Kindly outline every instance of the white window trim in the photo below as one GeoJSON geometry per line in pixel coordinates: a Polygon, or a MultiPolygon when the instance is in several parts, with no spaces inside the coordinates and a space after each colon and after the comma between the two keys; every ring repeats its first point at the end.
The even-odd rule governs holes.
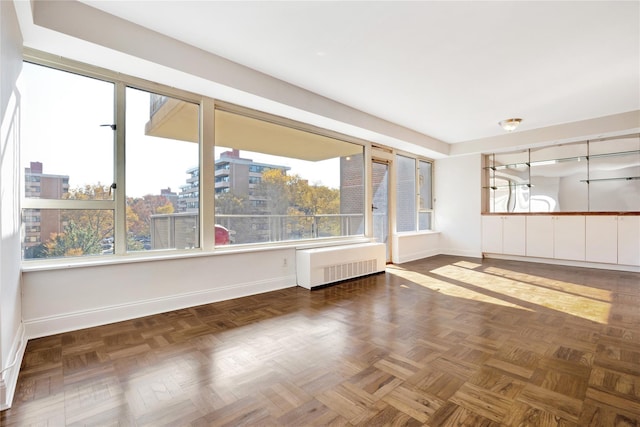
{"type": "Polygon", "coordinates": [[[392,174],[394,178],[393,190],[394,204],[397,208],[396,192],[395,194],[396,186],[395,179],[397,175],[397,163],[395,159],[398,155],[413,159],[415,163],[415,204],[416,208],[415,217],[416,225],[415,230],[407,231],[397,231],[397,219],[394,214],[393,223],[393,234],[398,236],[413,234],[432,234],[437,232],[435,221],[435,200],[434,195],[435,181],[435,161],[429,158],[400,150],[393,150],[394,161],[393,159],[394,170],[392,174]],[[420,171],[419,166],[420,161],[426,162],[431,164],[431,205],[434,206],[430,209],[419,209],[420,196],[419,175],[420,171]],[[427,230],[419,230],[419,214],[424,212],[431,213],[431,229],[427,230]]]}

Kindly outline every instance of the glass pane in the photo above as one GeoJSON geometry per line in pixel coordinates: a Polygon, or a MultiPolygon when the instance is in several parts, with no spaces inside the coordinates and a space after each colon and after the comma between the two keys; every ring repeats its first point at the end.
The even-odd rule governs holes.
{"type": "Polygon", "coordinates": [[[396,227],[398,232],[416,231],[417,227],[416,222],[417,211],[416,206],[416,159],[398,155],[396,158],[397,181],[396,186],[397,210],[396,214],[397,222],[396,227]]]}
{"type": "Polygon", "coordinates": [[[578,157],[583,157],[587,156],[587,146],[586,142],[580,142],[578,143],[564,144],[544,147],[530,150],[530,160],[532,164],[536,162],[542,162],[569,159],[574,159],[578,157]]]}
{"type": "Polygon", "coordinates": [[[432,209],[432,176],[431,172],[432,168],[431,162],[419,161],[419,184],[420,204],[419,209],[432,209]]]}
{"type": "Polygon", "coordinates": [[[143,243],[145,250],[148,243],[151,249],[166,249],[171,248],[186,249],[190,249],[198,247],[199,237],[199,222],[197,213],[175,213],[171,214],[155,214],[150,216],[150,236],[149,241],[142,241],[134,238],[134,242],[129,242],[129,249],[135,248],[136,244],[143,243]]]}
{"type": "MultiPolygon", "coordinates": [[[[372,164],[373,214],[373,235],[377,242],[388,244],[389,227],[388,216],[388,174],[389,166],[383,163],[373,162],[372,164]]],[[[390,247],[387,245],[387,259],[389,259],[389,253],[390,247]]]]}
{"type": "Polygon", "coordinates": [[[494,182],[496,185],[486,190],[489,192],[489,198],[490,212],[510,212],[510,201],[512,197],[511,189],[507,180],[495,180],[494,182]]]}
{"type": "Polygon", "coordinates": [[[126,174],[128,251],[163,249],[186,249],[199,247],[199,105],[192,103],[131,88],[126,89],[126,174]]]}
{"type": "Polygon", "coordinates": [[[522,166],[527,164],[529,160],[529,154],[527,150],[514,152],[504,153],[498,153],[491,155],[488,164],[491,167],[498,169],[507,167],[512,166],[522,166]]]}
{"type": "Polygon", "coordinates": [[[425,210],[432,210],[432,164],[429,162],[419,161],[419,213],[418,220],[419,218],[418,230],[428,230],[432,229],[431,216],[429,212],[425,212],[425,210]]]}
{"type": "Polygon", "coordinates": [[[486,180],[485,189],[488,193],[490,212],[529,212],[529,186],[530,182],[529,165],[529,150],[522,150],[514,152],[490,154],[486,158],[486,164],[488,167],[485,171],[485,178],[486,180]]]}
{"type": "Polygon", "coordinates": [[[590,147],[589,170],[589,211],[640,211],[640,138],[634,137],[611,140],[591,142],[590,147]]]}
{"type": "Polygon", "coordinates": [[[25,231],[23,243],[23,259],[46,258],[57,258],[109,254],[113,253],[114,236],[113,231],[113,210],[96,210],[92,209],[80,210],[36,209],[24,209],[22,213],[22,219],[25,231]]]}
{"type": "Polygon", "coordinates": [[[526,164],[504,165],[502,161],[513,161],[524,152],[489,155],[485,156],[484,187],[488,192],[489,210],[493,212],[614,212],[637,211],[640,203],[638,188],[640,180],[640,139],[636,134],[595,141],[588,141],[530,149],[530,168],[526,164]],[[526,173],[530,175],[527,183],[526,173]]]}
{"type": "Polygon", "coordinates": [[[587,150],[586,143],[571,144],[554,146],[531,150],[531,193],[530,198],[531,212],[582,212],[588,210],[588,196],[587,173],[588,163],[586,158],[587,150]]]}
{"type": "Polygon", "coordinates": [[[216,245],[258,243],[327,237],[361,235],[364,231],[364,167],[362,146],[237,114],[216,110],[215,189],[216,245]]]}
{"type": "Polygon", "coordinates": [[[634,180],[607,180],[592,182],[589,185],[589,203],[590,211],[597,212],[619,212],[632,211],[636,212],[640,211],[640,179],[634,180]]]}
{"type": "Polygon", "coordinates": [[[432,212],[419,212],[418,218],[419,222],[419,230],[431,230],[433,229],[432,218],[432,212]]]}
{"type": "Polygon", "coordinates": [[[24,63],[19,85],[21,93],[21,155],[25,181],[25,196],[29,198],[56,199],[81,199],[85,200],[112,199],[113,195],[109,189],[114,180],[114,130],[110,127],[114,122],[114,84],[30,63],[24,63]]]}
{"type": "Polygon", "coordinates": [[[496,186],[489,189],[490,207],[491,212],[505,213],[508,212],[528,212],[530,203],[530,187],[527,185],[520,185],[514,184],[511,180],[504,178],[496,178],[495,182],[496,186]]]}
{"type": "Polygon", "coordinates": [[[602,141],[593,141],[589,142],[589,154],[592,158],[595,156],[615,154],[623,153],[636,152],[640,150],[640,137],[636,136],[632,136],[628,137],[622,137],[614,139],[609,139],[602,141]]]}

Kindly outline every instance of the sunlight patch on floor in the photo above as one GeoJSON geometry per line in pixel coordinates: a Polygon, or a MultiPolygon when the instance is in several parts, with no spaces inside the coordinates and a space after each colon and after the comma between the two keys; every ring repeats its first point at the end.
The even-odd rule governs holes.
{"type": "Polygon", "coordinates": [[[453,265],[469,269],[474,269],[480,267],[482,267],[482,264],[478,263],[471,262],[467,261],[460,261],[453,264],[453,265]]]}
{"type": "MultiPolygon", "coordinates": [[[[474,300],[497,305],[531,311],[530,309],[504,300],[486,295],[482,293],[471,290],[465,287],[456,285],[448,281],[436,279],[414,271],[406,270],[402,268],[387,268],[387,273],[392,274],[439,293],[449,296],[474,300]]],[[[400,286],[407,287],[402,285],[400,286]]]]}
{"type": "MultiPolygon", "coordinates": [[[[523,277],[518,273],[512,272],[512,276],[523,280],[513,280],[507,274],[499,275],[468,269],[453,265],[447,265],[430,271],[431,273],[447,279],[470,285],[477,288],[482,288],[492,293],[502,295],[506,298],[524,302],[559,311],[582,318],[605,324],[608,320],[611,306],[608,302],[582,295],[585,291],[583,286],[570,283],[563,287],[562,282],[549,280],[539,277],[532,281],[525,282],[523,277]]],[[[601,298],[611,298],[609,293],[597,294],[598,289],[589,288],[601,298]]],[[[535,277],[527,275],[529,279],[535,277]]]]}
{"type": "Polygon", "coordinates": [[[489,267],[483,270],[486,273],[528,283],[535,285],[541,286],[570,294],[599,300],[605,302],[612,302],[612,295],[611,291],[577,284],[528,274],[495,267],[489,267]]]}

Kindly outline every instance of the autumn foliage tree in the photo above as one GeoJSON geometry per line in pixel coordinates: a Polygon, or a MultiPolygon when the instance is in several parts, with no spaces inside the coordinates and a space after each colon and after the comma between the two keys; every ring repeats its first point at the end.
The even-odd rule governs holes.
{"type": "Polygon", "coordinates": [[[264,213],[271,215],[288,215],[288,233],[295,236],[302,237],[310,231],[313,235],[338,235],[340,231],[340,222],[328,215],[340,214],[340,190],[318,185],[310,185],[307,180],[303,179],[298,174],[288,175],[277,169],[272,169],[263,173],[260,185],[256,189],[256,196],[264,201],[264,213]]]}
{"type": "MultiPolygon", "coordinates": [[[[33,251],[33,257],[76,256],[101,253],[103,249],[103,242],[114,237],[114,211],[107,209],[68,209],[62,211],[61,220],[64,225],[63,232],[52,235],[39,249],[33,251]]],[[[127,249],[132,250],[142,249],[142,245],[134,240],[136,236],[149,236],[150,217],[154,214],[173,213],[174,209],[173,205],[165,196],[147,195],[141,198],[128,198],[127,203],[127,249]]],[[[104,186],[97,184],[71,189],[64,197],[69,200],[109,200],[113,198],[110,186],[104,186]]]]}
{"type": "MultiPolygon", "coordinates": [[[[268,229],[277,231],[279,238],[299,238],[326,235],[340,235],[340,190],[319,185],[311,185],[297,174],[288,175],[277,168],[263,172],[260,183],[253,190],[253,195],[228,193],[216,195],[216,214],[221,215],[219,221],[233,232],[235,244],[256,242],[256,232],[262,223],[268,221],[268,229]]],[[[54,235],[39,248],[33,250],[33,256],[64,256],[85,255],[102,253],[104,242],[114,241],[114,212],[110,209],[68,209],[62,211],[61,219],[64,226],[63,231],[54,235]]],[[[174,206],[168,198],[158,195],[147,195],[137,198],[127,198],[126,216],[127,228],[127,250],[143,249],[139,237],[150,237],[151,215],[174,213],[174,206]]],[[[71,200],[112,200],[111,186],[86,185],[86,186],[70,190],[64,198],[71,200]]]]}
{"type": "Polygon", "coordinates": [[[247,215],[251,213],[251,207],[248,195],[229,193],[220,193],[215,196],[215,207],[216,215],[229,215],[225,217],[219,216],[216,220],[217,223],[234,232],[233,242],[237,244],[255,242],[252,238],[252,219],[247,215]]]}
{"type": "Polygon", "coordinates": [[[138,236],[150,236],[150,231],[151,215],[158,214],[169,214],[174,213],[174,207],[170,200],[164,196],[156,195],[146,195],[140,198],[127,198],[127,226],[129,233],[138,236]]]}
{"type": "Polygon", "coordinates": [[[46,257],[60,257],[99,254],[102,252],[101,239],[97,230],[87,226],[80,226],[73,221],[75,220],[70,220],[64,228],[64,232],[53,234],[49,240],[44,245],[46,257]]]}
{"type": "MultiPolygon", "coordinates": [[[[68,209],[61,212],[61,220],[64,225],[62,232],[53,234],[44,244],[43,256],[50,257],[75,256],[97,254],[102,253],[102,240],[113,237],[114,223],[113,210],[97,209],[68,209]]],[[[71,190],[65,195],[65,199],[74,200],[103,200],[111,198],[110,186],[88,185],[71,190]]]]}

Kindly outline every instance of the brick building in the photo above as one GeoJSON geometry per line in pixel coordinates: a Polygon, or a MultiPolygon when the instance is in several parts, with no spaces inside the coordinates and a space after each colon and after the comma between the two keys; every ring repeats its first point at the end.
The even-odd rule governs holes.
{"type": "MultiPolygon", "coordinates": [[[[29,249],[46,242],[53,233],[59,233],[63,231],[64,226],[59,209],[24,209],[23,214],[24,234],[23,249],[27,255],[29,249]]],[[[43,173],[43,164],[40,162],[30,162],[30,167],[25,168],[24,176],[25,180],[25,198],[54,199],[63,199],[69,190],[69,175],[61,175],[47,174],[43,173]]]]}

